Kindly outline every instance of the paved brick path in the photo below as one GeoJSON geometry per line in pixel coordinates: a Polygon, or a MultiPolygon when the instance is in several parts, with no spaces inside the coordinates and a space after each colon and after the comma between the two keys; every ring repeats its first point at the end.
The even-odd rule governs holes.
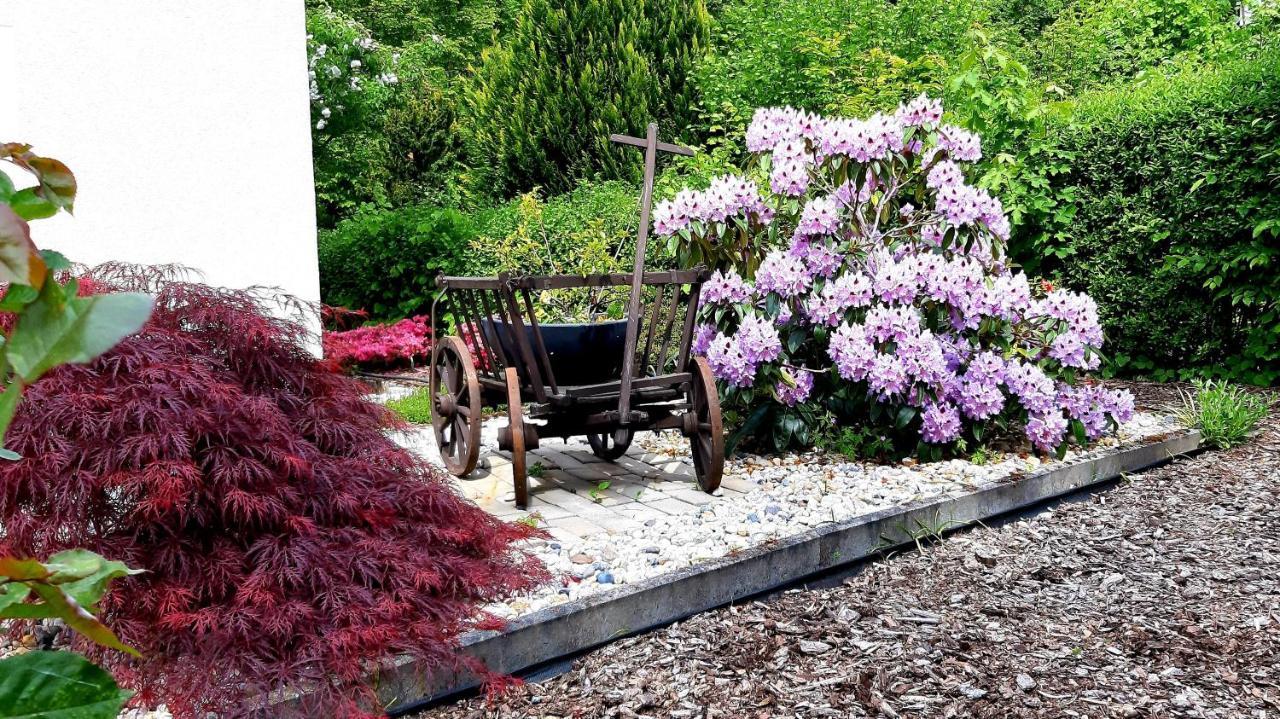
{"type": "Polygon", "coordinates": [[[585,442],[572,439],[566,444],[557,439],[542,440],[541,447],[528,453],[530,500],[528,512],[515,508],[510,453],[498,451],[490,440],[482,449],[478,467],[469,477],[455,480],[466,496],[491,513],[510,521],[536,515],[542,527],[559,539],[570,540],[604,532],[619,533],[640,527],[643,523],[661,516],[694,512],[721,497],[737,495],[750,490],[752,485],[727,476],[713,496],[698,489],[690,457],[649,453],[638,447],[639,437],[628,452],[611,464],[594,456],[585,442]]]}

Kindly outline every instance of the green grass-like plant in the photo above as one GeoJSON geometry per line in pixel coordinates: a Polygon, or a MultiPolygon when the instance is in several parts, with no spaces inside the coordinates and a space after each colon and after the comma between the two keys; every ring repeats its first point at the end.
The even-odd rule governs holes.
{"type": "Polygon", "coordinates": [[[1181,390],[1181,405],[1174,408],[1177,419],[1187,426],[1200,430],[1203,443],[1225,449],[1241,444],[1255,432],[1258,424],[1268,414],[1269,402],[1261,396],[1249,392],[1242,387],[1222,381],[1200,380],[1195,382],[1191,391],[1181,390]]]}
{"type": "Polygon", "coordinates": [[[406,421],[415,424],[431,424],[431,406],[429,389],[423,388],[401,398],[388,401],[386,406],[406,421]]]}

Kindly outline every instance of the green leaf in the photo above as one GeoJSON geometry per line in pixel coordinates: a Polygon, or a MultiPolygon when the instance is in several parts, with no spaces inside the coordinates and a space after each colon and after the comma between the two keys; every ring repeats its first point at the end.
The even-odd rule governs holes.
{"type": "Polygon", "coordinates": [[[8,202],[15,191],[15,187],[11,179],[2,171],[0,171],[0,202],[8,202]]]}
{"type": "Polygon", "coordinates": [[[0,556],[0,577],[18,581],[43,580],[49,576],[49,571],[42,563],[35,559],[21,559],[10,556],[0,556]]]}
{"type": "Polygon", "coordinates": [[[81,605],[87,607],[94,606],[105,592],[110,581],[117,578],[139,574],[145,570],[131,569],[122,562],[106,559],[95,553],[82,549],[74,549],[61,552],[50,557],[44,564],[50,572],[49,583],[62,585],[62,589],[81,605]]]}
{"type": "Polygon", "coordinates": [[[53,250],[42,250],[41,255],[49,269],[56,271],[67,270],[72,267],[72,263],[65,256],[58,252],[53,250]]]}
{"type": "Polygon", "coordinates": [[[33,651],[0,661],[0,719],[115,719],[132,692],[120,689],[110,674],[78,655],[70,652],[33,651]]]}
{"type": "Polygon", "coordinates": [[[727,439],[725,445],[725,456],[731,455],[742,439],[754,433],[764,422],[773,406],[768,403],[763,403],[756,408],[738,430],[731,434],[727,439]]]}
{"type": "Polygon", "coordinates": [[[6,617],[5,611],[7,607],[23,602],[30,592],[30,587],[24,583],[16,582],[8,582],[0,585],[0,617],[6,617]]]}
{"type": "MultiPolygon", "coordinates": [[[[0,443],[1,445],[8,428],[12,421],[22,394],[23,387],[20,381],[16,380],[0,394],[0,443]]],[[[0,449],[0,459],[11,460],[17,460],[22,458],[17,453],[7,449],[0,449]]]]}
{"type": "Polygon", "coordinates": [[[40,196],[48,200],[61,209],[71,212],[77,189],[76,181],[73,174],[66,165],[57,160],[38,156],[31,152],[31,146],[20,143],[0,143],[0,159],[5,159],[35,175],[39,184],[37,191],[40,196]]]}
{"type": "Polygon", "coordinates": [[[1070,428],[1077,443],[1082,446],[1087,445],[1088,440],[1086,428],[1080,420],[1074,419],[1070,421],[1070,428]]]}
{"type": "Polygon", "coordinates": [[[804,341],[806,335],[804,328],[795,328],[788,334],[787,343],[788,352],[794,354],[800,347],[804,341]]]}
{"type": "Polygon", "coordinates": [[[39,292],[33,287],[23,284],[9,285],[8,290],[0,301],[0,311],[5,312],[16,312],[20,310],[38,297],[39,292]]]}
{"type": "Polygon", "coordinates": [[[895,418],[895,429],[903,429],[915,418],[917,411],[915,408],[908,406],[903,406],[898,411],[895,418]]]}
{"type": "Polygon", "coordinates": [[[114,633],[60,587],[41,583],[32,583],[32,590],[42,599],[47,612],[44,616],[53,616],[61,619],[71,628],[99,645],[128,653],[134,656],[141,656],[138,651],[122,643],[114,633]]]}
{"type": "Polygon", "coordinates": [[[14,193],[9,200],[9,204],[16,214],[28,221],[48,218],[58,213],[58,206],[38,194],[35,188],[27,188],[14,193]]]}
{"type": "Polygon", "coordinates": [[[54,366],[66,363],[86,363],[115,346],[121,340],[141,328],[151,312],[152,297],[139,293],[120,293],[64,298],[56,282],[48,281],[38,299],[28,307],[19,319],[9,341],[8,356],[15,373],[28,383],[33,382],[54,366]]]}

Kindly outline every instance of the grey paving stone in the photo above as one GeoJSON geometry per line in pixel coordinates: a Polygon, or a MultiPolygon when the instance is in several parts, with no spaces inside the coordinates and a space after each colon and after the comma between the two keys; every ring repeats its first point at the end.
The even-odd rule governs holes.
{"type": "Polygon", "coordinates": [[[695,489],[692,490],[686,489],[684,490],[670,490],[666,492],[674,498],[692,505],[704,506],[713,502],[715,498],[699,490],[695,489]]]}
{"type": "Polygon", "coordinates": [[[565,470],[571,475],[584,481],[595,482],[610,480],[614,479],[614,476],[602,471],[596,466],[583,466],[578,468],[573,468],[565,470]]]}
{"type": "Polygon", "coordinates": [[[617,459],[616,464],[630,472],[642,476],[659,476],[663,473],[656,468],[633,457],[625,455],[617,459]]]}
{"type": "Polygon", "coordinates": [[[580,538],[583,538],[606,532],[606,527],[582,517],[568,517],[556,521],[553,527],[580,538]]]}
{"type": "Polygon", "coordinates": [[[645,507],[656,509],[670,515],[675,515],[695,512],[698,508],[697,506],[680,500],[676,498],[668,498],[643,503],[645,507]]]}
{"type": "Polygon", "coordinates": [[[643,522],[652,519],[657,519],[668,515],[669,514],[653,504],[632,503],[631,504],[618,507],[614,511],[632,520],[643,522]]]}
{"type": "Polygon", "coordinates": [[[612,463],[603,462],[592,467],[598,469],[603,473],[616,477],[625,476],[634,474],[628,469],[620,465],[612,463]]]}
{"type": "Polygon", "coordinates": [[[585,466],[580,460],[558,447],[542,447],[534,451],[534,454],[554,464],[561,469],[570,469],[585,466]]]}

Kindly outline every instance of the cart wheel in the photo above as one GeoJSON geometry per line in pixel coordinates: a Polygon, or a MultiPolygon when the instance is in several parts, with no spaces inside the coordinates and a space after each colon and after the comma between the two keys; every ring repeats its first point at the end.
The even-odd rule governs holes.
{"type": "Polygon", "coordinates": [[[440,341],[433,350],[429,379],[429,386],[433,426],[436,442],[446,468],[455,476],[464,477],[474,470],[478,459],[481,431],[480,416],[481,406],[479,382],[470,352],[459,338],[450,336],[440,341]]]}
{"type": "Polygon", "coordinates": [[[525,450],[526,452],[525,429],[523,421],[518,372],[515,368],[510,367],[506,369],[506,384],[507,382],[510,451],[512,456],[512,470],[515,493],[515,502],[518,509],[526,509],[529,501],[527,479],[525,450]]]}
{"type": "Polygon", "coordinates": [[[622,456],[628,449],[634,436],[634,431],[621,429],[614,433],[588,434],[587,438],[593,452],[600,459],[611,462],[622,456]],[[619,436],[625,437],[623,442],[617,442],[619,436]]]}
{"type": "Polygon", "coordinates": [[[694,358],[694,363],[691,369],[693,375],[688,400],[690,407],[684,418],[684,433],[690,438],[692,454],[698,486],[705,492],[711,493],[720,486],[724,463],[724,440],[722,420],[716,384],[709,366],[702,357],[694,358]]]}

